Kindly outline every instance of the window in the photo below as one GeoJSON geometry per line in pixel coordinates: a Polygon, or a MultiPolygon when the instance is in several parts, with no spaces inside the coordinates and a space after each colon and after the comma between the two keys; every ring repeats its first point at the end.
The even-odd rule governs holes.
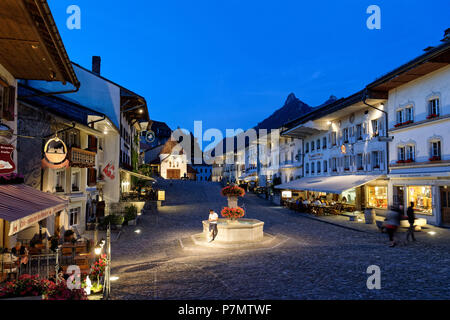
{"type": "Polygon", "coordinates": [[[317,165],[317,173],[320,174],[321,172],[321,164],[318,160],[317,165]]]}
{"type": "Polygon", "coordinates": [[[414,107],[407,107],[405,110],[405,121],[406,123],[410,123],[414,121],[413,108],[414,107]]]}
{"type": "Polygon", "coordinates": [[[326,149],[325,148],[327,147],[327,139],[325,136],[322,140],[322,148],[326,149]]]}
{"type": "Polygon", "coordinates": [[[309,163],[307,163],[306,165],[306,169],[305,172],[306,170],[306,175],[310,174],[309,173],[309,163]]]}
{"type": "Polygon", "coordinates": [[[404,120],[404,115],[403,110],[399,110],[396,112],[396,116],[397,124],[403,124],[404,120]]]}
{"type": "Polygon", "coordinates": [[[408,205],[410,202],[414,202],[414,208],[418,213],[432,215],[432,197],[431,186],[407,186],[407,199],[408,205]]]}
{"type": "Polygon", "coordinates": [[[313,161],[311,164],[311,174],[314,174],[315,172],[315,164],[313,161]]]}
{"type": "Polygon", "coordinates": [[[332,146],[336,146],[336,142],[337,134],[334,130],[331,134],[331,142],[332,146]]]}
{"type": "Polygon", "coordinates": [[[343,131],[343,135],[344,143],[348,143],[349,141],[349,132],[348,128],[344,128],[343,131]]]}
{"type": "Polygon", "coordinates": [[[429,100],[429,104],[428,115],[427,119],[428,119],[440,116],[439,109],[439,100],[440,99],[437,98],[429,100]]]}
{"type": "Polygon", "coordinates": [[[358,124],[357,126],[356,124],[356,139],[358,140],[362,140],[362,124],[358,124]]]}
{"type": "Polygon", "coordinates": [[[372,168],[374,169],[378,169],[380,168],[381,156],[381,152],[377,151],[373,151],[372,154],[372,168]]]}
{"type": "Polygon", "coordinates": [[[372,125],[372,135],[374,136],[378,136],[379,134],[379,124],[378,119],[376,119],[371,121],[372,125]]]}
{"type": "Polygon", "coordinates": [[[69,209],[69,226],[71,226],[78,225],[79,221],[80,211],[81,213],[81,208],[79,207],[75,207],[77,208],[73,208],[69,209]]]}
{"type": "Polygon", "coordinates": [[[363,162],[362,164],[363,155],[364,154],[360,153],[356,155],[356,166],[357,170],[363,170],[363,162]]]}
{"type": "Polygon", "coordinates": [[[432,141],[431,144],[431,156],[430,161],[441,160],[441,141],[439,140],[435,141],[432,141]]]}
{"type": "Polygon", "coordinates": [[[335,157],[332,158],[332,163],[331,167],[333,172],[336,172],[337,170],[337,158],[335,157]]]}
{"type": "Polygon", "coordinates": [[[320,139],[317,139],[316,143],[317,149],[318,151],[321,147],[320,146],[320,139]]]}
{"type": "Polygon", "coordinates": [[[349,171],[350,169],[350,156],[344,156],[344,169],[345,171],[349,171]]]}
{"type": "Polygon", "coordinates": [[[64,192],[65,190],[65,169],[61,170],[56,171],[56,176],[55,191],[58,192],[64,192]]]}
{"type": "Polygon", "coordinates": [[[72,172],[71,184],[72,186],[72,192],[76,192],[80,191],[80,171],[74,171],[76,172],[72,172]]]}
{"type": "Polygon", "coordinates": [[[309,151],[309,143],[306,143],[305,148],[305,153],[308,153],[309,151]]]}
{"type": "Polygon", "coordinates": [[[323,162],[323,172],[326,173],[327,171],[327,162],[325,159],[323,162]]]}
{"type": "Polygon", "coordinates": [[[401,146],[402,147],[398,147],[398,161],[401,162],[405,160],[405,147],[401,146]]]}
{"type": "Polygon", "coordinates": [[[372,208],[387,209],[387,186],[368,186],[366,187],[367,193],[367,201],[368,207],[372,208]]]}
{"type": "Polygon", "coordinates": [[[314,151],[315,149],[315,143],[313,140],[311,143],[311,151],[314,151]]]}
{"type": "Polygon", "coordinates": [[[406,146],[406,160],[410,161],[414,161],[415,159],[415,149],[414,145],[410,145],[406,146]]]}

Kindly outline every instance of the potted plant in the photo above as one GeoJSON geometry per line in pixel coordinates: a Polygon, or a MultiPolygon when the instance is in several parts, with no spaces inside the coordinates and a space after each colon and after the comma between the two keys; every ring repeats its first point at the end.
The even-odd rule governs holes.
{"type": "Polygon", "coordinates": [[[439,156],[431,156],[433,157],[429,158],[429,161],[440,161],[441,159],[441,157],[439,156]]]}
{"type": "Polygon", "coordinates": [[[21,300],[42,300],[46,293],[56,285],[53,282],[45,279],[40,279],[38,275],[33,275],[25,274],[20,276],[17,280],[10,281],[5,283],[0,289],[0,298],[4,299],[21,300]]]}
{"type": "Polygon", "coordinates": [[[137,209],[138,208],[134,205],[130,205],[130,206],[125,207],[125,220],[128,225],[136,225],[137,209]]]}

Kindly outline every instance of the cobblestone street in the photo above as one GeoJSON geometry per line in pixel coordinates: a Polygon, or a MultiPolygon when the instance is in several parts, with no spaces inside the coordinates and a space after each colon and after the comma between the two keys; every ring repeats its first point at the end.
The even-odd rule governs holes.
{"type": "Polygon", "coordinates": [[[226,199],[220,196],[220,185],[208,182],[174,181],[171,186],[165,181],[167,202],[156,212],[143,215],[138,226],[125,227],[118,241],[114,242],[112,248],[113,269],[112,275],[119,276],[119,280],[112,283],[112,295],[114,299],[446,299],[450,298],[450,257],[448,246],[450,239],[450,230],[436,228],[436,235],[432,236],[425,232],[417,233],[417,243],[388,248],[387,235],[379,233],[374,226],[362,225],[359,231],[316,220],[304,215],[272,205],[267,201],[249,193],[239,202],[246,208],[246,217],[259,219],[265,222],[264,231],[276,237],[268,246],[254,249],[236,250],[196,247],[189,237],[202,231],[201,220],[207,219],[208,209],[212,208],[218,212],[226,203],[226,199]],[[367,277],[366,270],[371,264],[381,267],[381,290],[369,290],[366,286],[367,277]],[[137,228],[141,230],[140,234],[133,232],[137,228]]]}

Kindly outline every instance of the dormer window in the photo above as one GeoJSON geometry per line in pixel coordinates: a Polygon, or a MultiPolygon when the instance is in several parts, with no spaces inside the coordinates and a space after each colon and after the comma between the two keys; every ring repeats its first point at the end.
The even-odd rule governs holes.
{"type": "Polygon", "coordinates": [[[306,143],[305,146],[305,153],[308,153],[309,151],[309,143],[306,143]]]}

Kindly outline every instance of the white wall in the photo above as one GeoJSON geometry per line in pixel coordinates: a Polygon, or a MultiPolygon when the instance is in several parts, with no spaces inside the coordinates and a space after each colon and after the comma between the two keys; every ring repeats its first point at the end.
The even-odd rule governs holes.
{"type": "Polygon", "coordinates": [[[443,160],[450,160],[450,118],[437,121],[425,121],[428,114],[428,99],[437,95],[440,99],[440,112],[441,116],[450,116],[450,66],[448,66],[394,89],[389,92],[388,106],[389,116],[389,126],[395,139],[390,145],[390,163],[393,164],[398,160],[397,146],[408,143],[415,144],[416,150],[416,162],[428,161],[430,156],[429,149],[429,138],[442,138],[441,144],[443,160]],[[414,123],[424,121],[423,125],[416,125],[404,128],[395,128],[396,120],[396,110],[412,104],[414,112],[414,123]]]}

